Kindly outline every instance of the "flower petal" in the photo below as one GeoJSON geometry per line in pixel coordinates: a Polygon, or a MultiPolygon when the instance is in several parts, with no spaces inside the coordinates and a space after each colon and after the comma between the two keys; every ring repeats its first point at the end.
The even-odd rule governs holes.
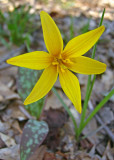
{"type": "Polygon", "coordinates": [[[49,66],[49,67],[44,70],[40,78],[33,89],[30,94],[26,99],[24,103],[26,105],[34,102],[37,101],[43,97],[50,91],[57,79],[58,74],[57,71],[57,67],[52,65],[49,66]]]}
{"type": "Polygon", "coordinates": [[[52,18],[45,12],[43,11],[40,12],[42,26],[44,39],[47,49],[49,52],[50,53],[54,55],[58,55],[62,52],[63,48],[63,41],[59,30],[52,18]]]}
{"type": "Polygon", "coordinates": [[[60,84],[61,84],[63,90],[70,100],[71,100],[75,107],[78,112],[81,113],[82,108],[81,105],[81,95],[79,82],[76,76],[68,70],[67,69],[63,71],[59,71],[60,84]]]}
{"type": "Polygon", "coordinates": [[[71,58],[71,61],[74,63],[66,64],[66,65],[69,69],[77,73],[86,74],[99,74],[103,73],[106,69],[106,64],[103,63],[96,60],[94,60],[90,58],[83,56],[79,56],[81,57],[71,58]]]}
{"type": "Polygon", "coordinates": [[[36,52],[32,52],[21,55],[11,58],[7,60],[7,63],[10,64],[17,66],[23,67],[31,69],[35,69],[38,70],[43,69],[49,66],[51,63],[52,58],[51,57],[48,53],[41,51],[34,51],[36,52]]]}
{"type": "Polygon", "coordinates": [[[86,53],[98,40],[102,34],[104,32],[105,28],[104,26],[100,26],[102,27],[98,27],[98,28],[88,32],[84,34],[78,36],[69,41],[65,48],[63,52],[63,57],[77,57],[82,55],[86,53]]]}

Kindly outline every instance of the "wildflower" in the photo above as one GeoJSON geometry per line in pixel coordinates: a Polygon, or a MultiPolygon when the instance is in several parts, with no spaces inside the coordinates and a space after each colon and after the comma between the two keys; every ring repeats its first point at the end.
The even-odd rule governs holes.
{"type": "Polygon", "coordinates": [[[46,46],[47,49],[49,53],[42,51],[36,51],[17,56],[7,60],[7,63],[18,66],[38,70],[45,69],[42,74],[40,78],[33,89],[30,94],[26,99],[24,103],[26,105],[34,102],[40,99],[46,95],[51,89],[56,81],[59,73],[59,75],[60,83],[64,92],[72,102],[79,113],[81,113],[82,108],[81,105],[81,98],[80,87],[79,82],[77,78],[71,71],[78,73],[91,75],[89,74],[99,74],[105,71],[106,69],[106,64],[97,61],[87,57],[81,56],[84,54],[95,44],[100,37],[104,31],[105,27],[103,26],[97,28],[84,34],[78,36],[69,41],[65,48],[63,50],[63,41],[60,32],[52,18],[45,12],[41,10],[41,14],[40,12],[42,26],[44,39],[46,46]]]}

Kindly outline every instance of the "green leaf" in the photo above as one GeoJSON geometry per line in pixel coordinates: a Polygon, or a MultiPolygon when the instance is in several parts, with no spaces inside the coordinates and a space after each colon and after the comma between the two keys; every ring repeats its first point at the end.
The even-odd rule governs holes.
{"type": "MultiPolygon", "coordinates": [[[[19,68],[18,74],[17,83],[18,92],[23,101],[26,99],[26,98],[30,93],[33,88],[40,77],[42,73],[42,71],[38,71],[25,68],[19,68]]],[[[43,106],[44,106],[45,97],[36,102],[29,105],[26,105],[25,107],[29,112],[31,115],[37,117],[35,118],[39,118],[41,114],[43,106]]]]}
{"type": "Polygon", "coordinates": [[[39,121],[31,119],[31,120],[28,121],[24,127],[24,128],[21,140],[20,149],[20,154],[21,160],[27,160],[31,159],[31,158],[34,154],[37,149],[42,143],[45,139],[48,133],[49,129],[47,123],[43,121],[39,121]]]}

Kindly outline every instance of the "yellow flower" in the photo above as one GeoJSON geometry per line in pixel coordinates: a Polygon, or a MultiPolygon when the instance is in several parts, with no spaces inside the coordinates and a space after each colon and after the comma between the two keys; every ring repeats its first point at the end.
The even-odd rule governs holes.
{"type": "Polygon", "coordinates": [[[40,12],[42,26],[44,39],[47,49],[49,53],[42,51],[36,51],[17,56],[7,60],[7,63],[18,66],[38,70],[45,69],[42,74],[40,78],[33,89],[30,94],[26,99],[24,103],[26,105],[34,102],[40,99],[46,95],[51,89],[56,81],[59,73],[59,75],[60,83],[64,92],[72,102],[79,113],[81,113],[82,108],[81,105],[81,98],[80,87],[79,82],[77,78],[71,71],[78,73],[85,74],[99,74],[105,71],[106,69],[106,64],[97,61],[87,57],[81,56],[84,54],[95,44],[105,30],[105,27],[103,26],[76,37],[69,41],[65,48],[63,50],[63,41],[60,32],[52,18],[45,12],[41,10],[41,14],[40,12]]]}

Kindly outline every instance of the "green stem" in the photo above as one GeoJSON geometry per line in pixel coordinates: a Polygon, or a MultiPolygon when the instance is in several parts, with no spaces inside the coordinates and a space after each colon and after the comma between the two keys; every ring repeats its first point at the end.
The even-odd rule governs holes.
{"type": "Polygon", "coordinates": [[[58,93],[54,87],[53,86],[52,90],[59,100],[63,106],[65,110],[66,110],[70,117],[74,125],[75,133],[77,138],[77,131],[78,129],[77,124],[74,117],[71,112],[67,105],[66,105],[58,93]]]}
{"type": "MultiPolygon", "coordinates": [[[[88,78],[87,86],[85,99],[82,112],[81,119],[78,131],[78,136],[79,138],[82,128],[83,124],[85,119],[86,113],[87,108],[89,99],[91,95],[92,91],[96,76],[95,75],[91,84],[91,75],[89,75],[88,78]]],[[[93,48],[92,55],[92,57],[90,58],[94,59],[97,45],[97,43],[96,43],[93,48]]],[[[100,26],[101,26],[103,21],[105,10],[104,8],[102,15],[99,25],[100,26]]]]}
{"type": "Polygon", "coordinates": [[[105,8],[104,8],[101,18],[99,25],[100,26],[101,26],[103,21],[105,12],[105,8]]]}
{"type": "Polygon", "coordinates": [[[88,76],[88,80],[87,85],[86,94],[84,103],[81,117],[80,125],[78,129],[78,137],[81,135],[79,134],[85,119],[85,115],[87,108],[88,100],[89,90],[91,78],[91,76],[88,76]]]}
{"type": "Polygon", "coordinates": [[[81,132],[84,128],[94,116],[102,107],[111,97],[114,93],[114,89],[112,89],[108,95],[102,100],[90,114],[84,123],[81,129],[80,134],[81,132]]]}
{"type": "Polygon", "coordinates": [[[26,47],[28,52],[31,52],[30,45],[26,42],[25,41],[26,47]]]}
{"type": "MultiPolygon", "coordinates": [[[[96,43],[93,48],[92,55],[92,57],[90,58],[94,59],[95,58],[95,54],[97,45],[97,43],[96,43]]],[[[105,8],[104,8],[101,18],[99,25],[99,28],[102,24],[105,12],[105,8]]]]}
{"type": "Polygon", "coordinates": [[[42,98],[43,102],[39,108],[38,106],[38,111],[37,120],[39,120],[41,118],[43,111],[46,101],[46,97],[44,97],[42,98]]]}
{"type": "Polygon", "coordinates": [[[89,101],[92,91],[95,81],[96,77],[96,74],[95,76],[94,74],[93,79],[91,83],[90,90],[89,88],[88,100],[89,101]]]}

